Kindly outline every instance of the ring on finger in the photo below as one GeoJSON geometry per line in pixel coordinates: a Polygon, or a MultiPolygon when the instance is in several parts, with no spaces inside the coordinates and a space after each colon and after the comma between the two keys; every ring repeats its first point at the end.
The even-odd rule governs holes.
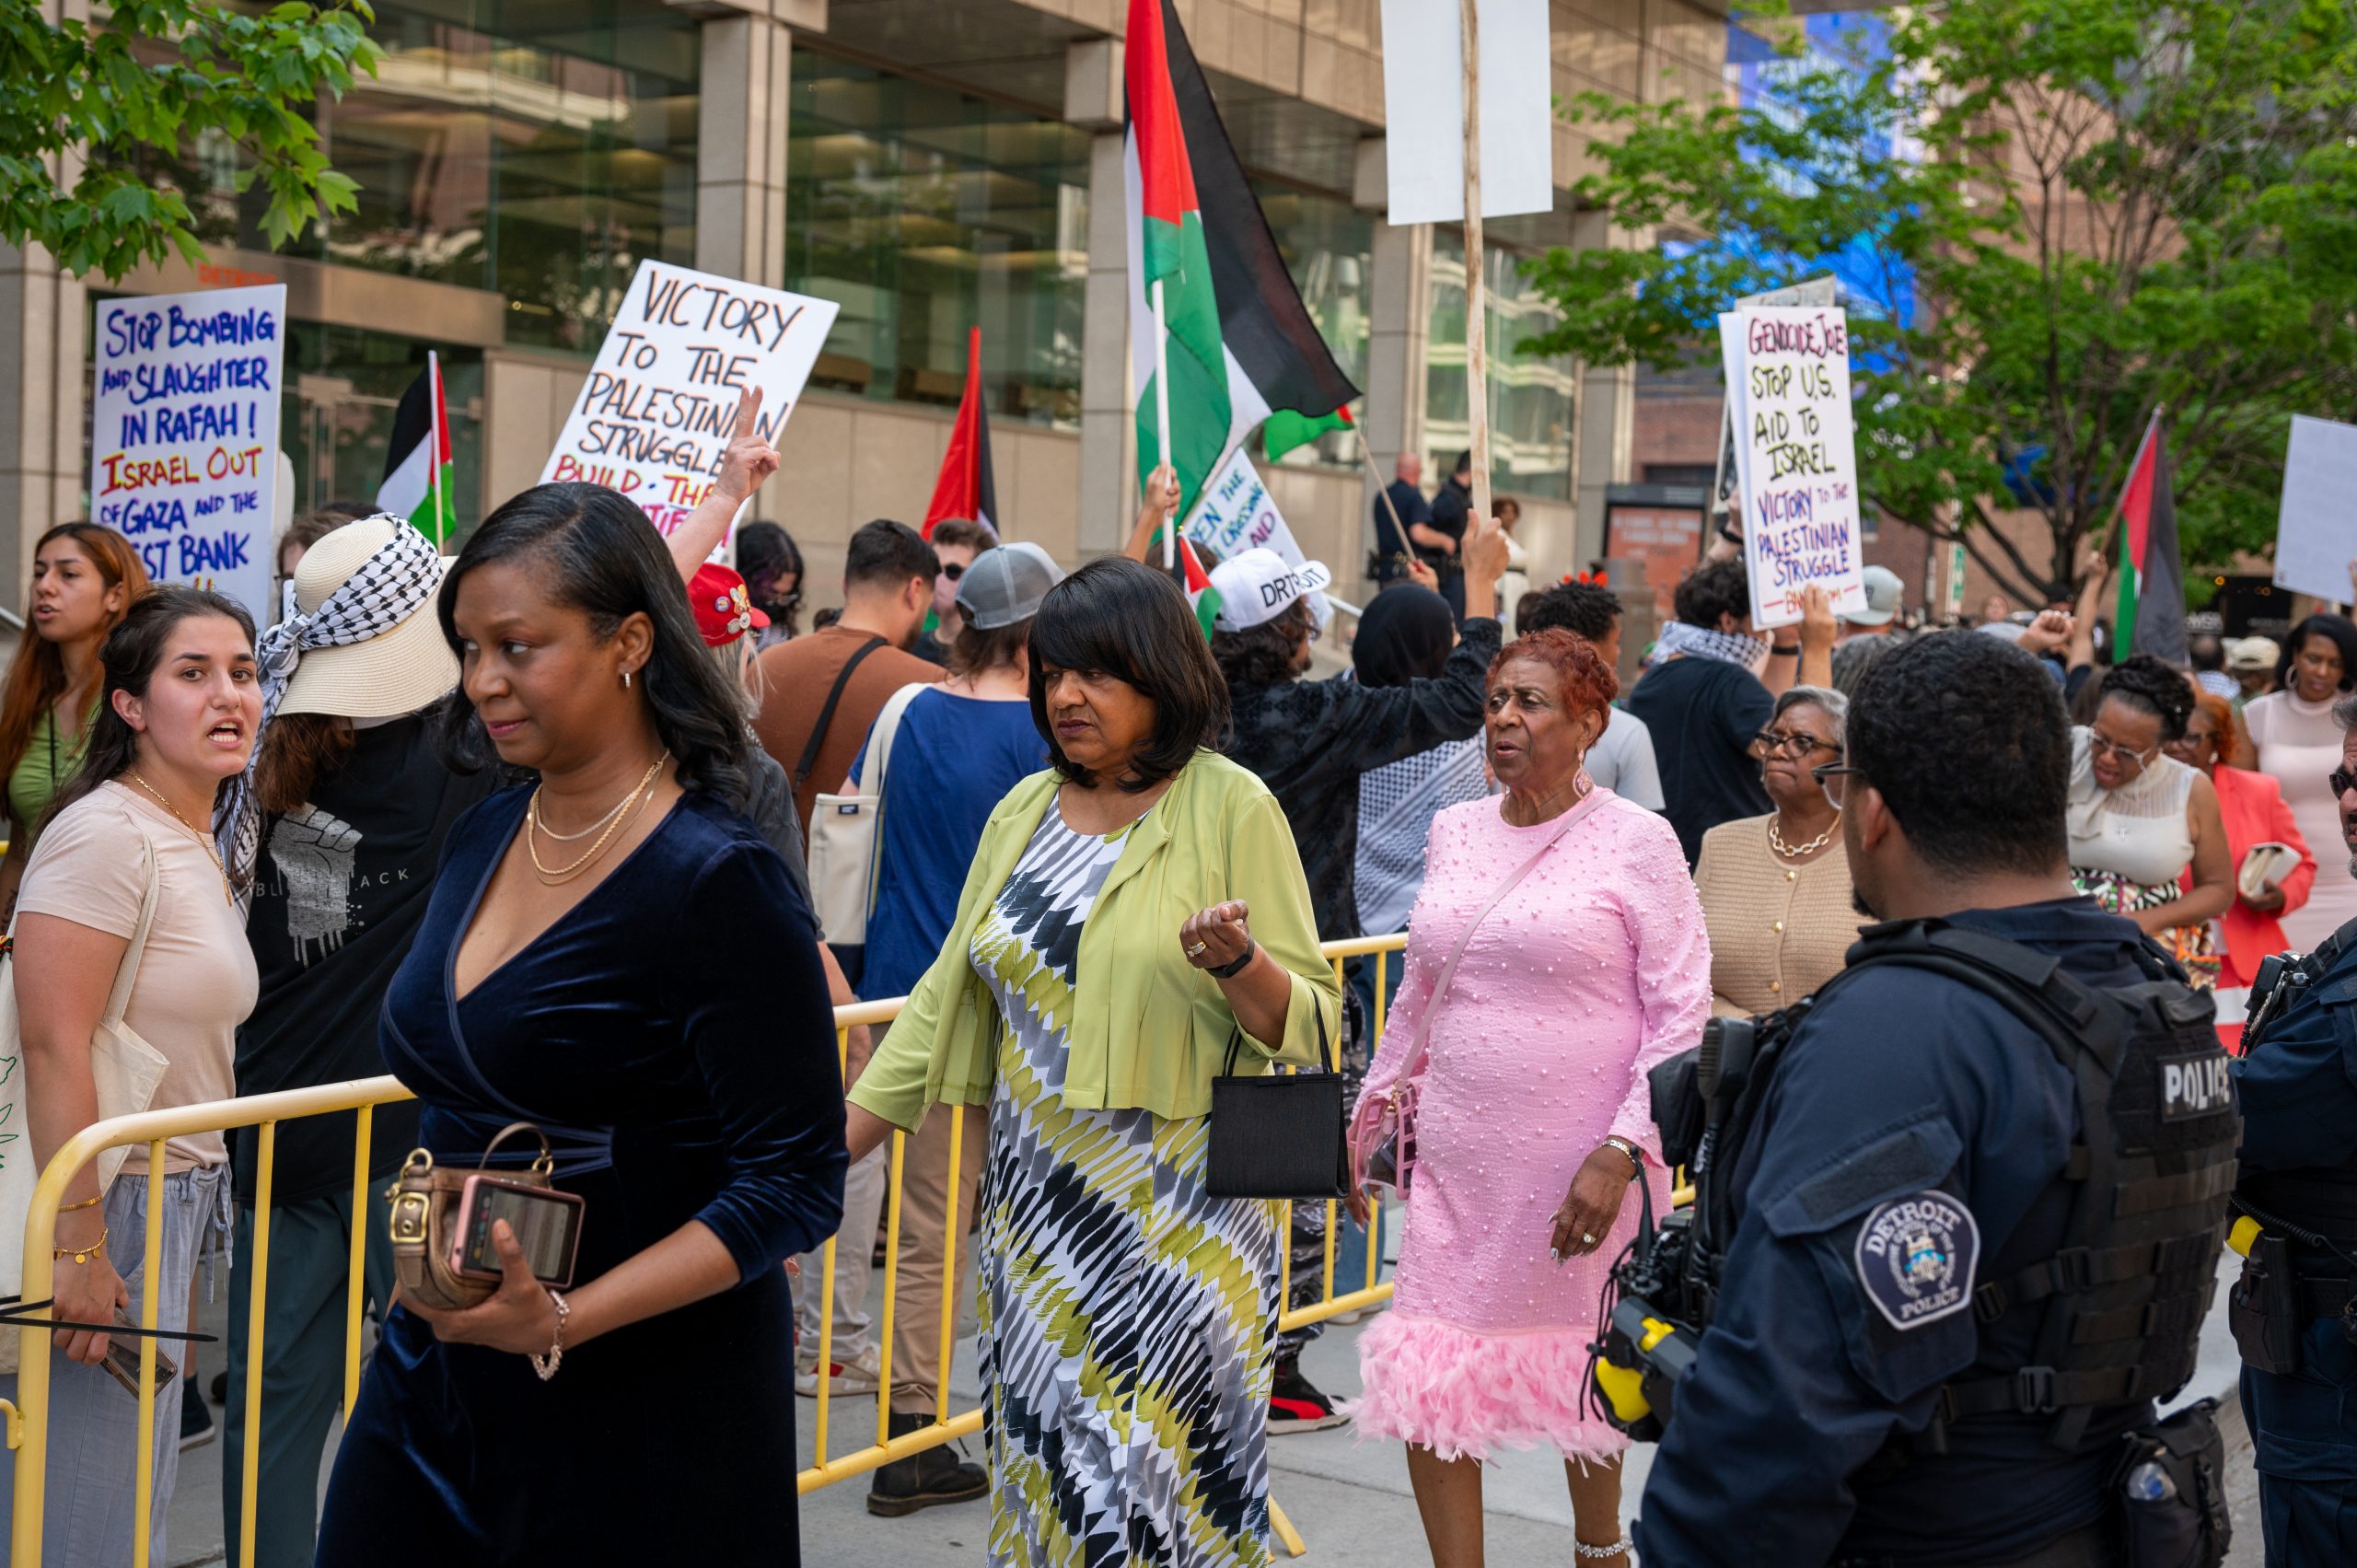
{"type": "Polygon", "coordinates": [[[1204,941],[1198,941],[1186,949],[1186,957],[1194,958],[1202,955],[1208,949],[1208,943],[1204,941]]]}

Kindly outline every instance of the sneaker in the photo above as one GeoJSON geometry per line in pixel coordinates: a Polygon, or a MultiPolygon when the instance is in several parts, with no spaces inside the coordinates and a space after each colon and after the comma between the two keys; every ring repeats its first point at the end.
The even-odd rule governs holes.
{"type": "Polygon", "coordinates": [[[1332,1401],[1307,1381],[1295,1363],[1277,1367],[1269,1406],[1268,1430],[1272,1434],[1323,1430],[1347,1423],[1349,1415],[1337,1411],[1332,1401]]]}
{"type": "MultiPolygon", "coordinates": [[[[949,1446],[942,1445],[879,1467],[874,1474],[866,1505],[869,1513],[882,1516],[902,1516],[928,1507],[980,1499],[988,1492],[988,1477],[981,1466],[961,1460],[949,1446]]],[[[921,1429],[931,1423],[931,1416],[916,1413],[892,1412],[888,1418],[888,1435],[897,1438],[921,1429]]]]}
{"type": "MultiPolygon", "coordinates": [[[[854,1358],[850,1364],[835,1361],[830,1365],[829,1386],[830,1399],[876,1395],[880,1386],[880,1367],[877,1352],[870,1350],[854,1358]]],[[[796,1392],[802,1397],[816,1399],[818,1391],[817,1364],[815,1358],[806,1363],[798,1363],[795,1380],[796,1392]]]]}
{"type": "Polygon", "coordinates": [[[183,1452],[211,1443],[216,1434],[215,1422],[193,1377],[183,1379],[180,1428],[179,1447],[183,1452]]]}

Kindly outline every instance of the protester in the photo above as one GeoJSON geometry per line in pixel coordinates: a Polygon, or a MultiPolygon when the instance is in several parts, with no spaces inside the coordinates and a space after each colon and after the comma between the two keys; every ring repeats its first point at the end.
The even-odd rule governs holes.
{"type": "Polygon", "coordinates": [[[2172,953],[2199,984],[2214,984],[2220,965],[2211,920],[2225,911],[2233,897],[2234,870],[2215,789],[2199,771],[2165,754],[2164,746],[2185,736],[2195,695],[2182,675],[2149,655],[2137,655],[2117,664],[2098,683],[2096,712],[2090,725],[2073,727],[2073,768],[2068,798],[2069,845],[2073,882],[2106,910],[2127,917],[2172,953]]]}
{"type": "MultiPolygon", "coordinates": [[[[2340,756],[2343,736],[2332,718],[2333,703],[2357,681],[2357,626],[2339,614],[2315,614],[2293,626],[2274,673],[2275,691],[2251,700],[2244,709],[2245,725],[2258,752],[2257,768],[2277,779],[2305,841],[2312,845],[2334,843],[2340,826],[2338,800],[2326,780],[2340,756]]],[[[2307,904],[2280,920],[2293,948],[2309,952],[2357,913],[2357,880],[2328,877],[2317,881],[2307,904]]]]}
{"type": "MultiPolygon", "coordinates": [[[[99,1115],[91,1042],[127,967],[132,970],[122,1021],[168,1063],[147,1109],[167,1109],[229,1098],[234,1091],[234,1029],[255,1004],[256,978],[235,897],[210,830],[223,785],[245,770],[261,710],[250,620],[235,602],[206,591],[167,586],[137,598],[100,648],[100,702],[81,766],[59,791],[19,889],[11,958],[27,1101],[27,1156],[38,1171],[99,1115]],[[145,947],[130,953],[144,922],[145,947]]],[[[71,1568],[115,1568],[133,1560],[142,1441],[137,1405],[101,1367],[113,1335],[72,1330],[52,1333],[41,1562],[71,1568]]],[[[55,1225],[52,1321],[105,1325],[139,1309],[147,1278],[149,1149],[132,1144],[113,1182],[102,1189],[93,1163],[68,1180],[55,1225]]],[[[164,1153],[155,1301],[161,1329],[184,1330],[198,1257],[223,1245],[229,1216],[223,1136],[208,1132],[170,1139],[164,1153]]],[[[176,1480],[182,1377],[166,1377],[156,1390],[148,1559],[167,1563],[166,1523],[176,1480]]],[[[18,1400],[14,1375],[0,1378],[0,1398],[18,1400]]],[[[15,1467],[8,1466],[0,1498],[14,1499],[15,1467]]]]}
{"type": "Polygon", "coordinates": [[[1455,542],[1430,527],[1430,506],[1421,490],[1422,460],[1419,452],[1402,451],[1395,462],[1395,479],[1372,505],[1377,548],[1370,555],[1368,575],[1379,586],[1410,579],[1411,566],[1423,561],[1427,549],[1443,555],[1454,555],[1455,542]]]}
{"type": "Polygon", "coordinates": [[[931,608],[940,562],[915,529],[896,521],[877,518],[854,531],[846,549],[843,615],[832,624],[761,654],[759,679],[764,695],[754,725],[763,749],[785,768],[794,784],[797,820],[807,837],[816,795],[843,777],[877,715],[900,686],[938,681],[942,668],[909,653],[931,608]]]}
{"type": "Polygon", "coordinates": [[[1194,616],[1175,585],[1158,571],[1119,557],[1090,563],[1048,593],[1031,632],[1030,707],[1052,763],[1001,801],[986,827],[946,939],[852,1095],[851,1153],[880,1146],[893,1126],[915,1131],[938,1101],[989,1106],[987,1202],[977,1248],[981,1311],[980,1378],[993,1498],[988,1555],[995,1563],[1061,1564],[1090,1540],[1133,1562],[1267,1561],[1265,1428],[1279,1246],[1273,1204],[1205,1194],[1211,1082],[1235,1047],[1238,1072],[1318,1060],[1339,1025],[1340,995],[1318,947],[1308,890],[1282,811],[1257,778],[1214,752],[1225,696],[1194,616]]]}
{"type": "Polygon", "coordinates": [[[2264,636],[2251,636],[2229,642],[2226,668],[2238,685],[2232,701],[2239,714],[2252,701],[2275,690],[2275,674],[2282,655],[2279,645],[2264,636]]]}
{"type": "Polygon", "coordinates": [[[52,798],[77,768],[99,706],[103,676],[99,655],[106,639],[149,585],[140,555],[118,532],[85,522],[70,522],[47,530],[34,544],[28,633],[19,637],[0,697],[0,776],[5,776],[8,826],[6,854],[0,860],[0,923],[4,923],[52,798]]]}
{"type": "Polygon", "coordinates": [[[2225,670],[2226,652],[2223,639],[2216,633],[2200,633],[2189,638],[2189,657],[2196,683],[2203,692],[2230,700],[2240,694],[2241,683],[2225,670]]]}
{"type": "Polygon", "coordinates": [[[1864,602],[1858,608],[1840,612],[1836,642],[1831,656],[1831,685],[1845,697],[1853,692],[1865,669],[1875,659],[1905,639],[1896,624],[1903,607],[1904,585],[1897,574],[1881,565],[1868,565],[1863,568],[1864,602]]]}
{"type": "MultiPolygon", "coordinates": [[[[445,563],[424,534],[389,516],[346,525],[314,540],[293,573],[295,614],[262,637],[263,718],[249,788],[253,832],[236,870],[253,875],[246,938],[259,979],[257,1004],[237,1035],[236,1093],[246,1096],[372,1077],[387,1072],[377,1027],[387,991],[423,920],[455,819],[492,792],[493,774],[452,772],[435,746],[441,706],[460,674],[432,610],[445,563]]],[[[362,1293],[381,1324],[393,1283],[383,1186],[418,1139],[418,1109],[407,1100],[375,1108],[365,1207],[355,1211],[353,1113],[295,1118],[279,1124],[274,1145],[253,1562],[261,1568],[306,1568],[315,1557],[320,1457],[343,1394],[351,1244],[355,1229],[365,1237],[362,1293]]],[[[223,1476],[242,1475],[259,1144],[254,1128],[230,1134],[238,1218],[229,1304],[223,1476]]],[[[225,1485],[221,1498],[226,1558],[238,1561],[243,1532],[240,1490],[225,1485]]]]}
{"type": "MultiPolygon", "coordinates": [[[[1618,595],[1602,585],[1571,580],[1535,595],[1519,615],[1519,629],[1526,634],[1555,626],[1588,640],[1607,667],[1617,670],[1620,664],[1622,607],[1618,595]]],[[[1643,722],[1617,702],[1608,712],[1608,724],[1588,752],[1586,767],[1595,783],[1649,810],[1661,811],[1665,804],[1652,735],[1643,722]]]]}
{"type": "Polygon", "coordinates": [[[2240,766],[2247,749],[2238,733],[2234,709],[2226,700],[2207,692],[2198,698],[2183,736],[2164,745],[2168,756],[2209,777],[2217,796],[2229,861],[2235,876],[2234,898],[2217,922],[2221,968],[2216,989],[2220,1030],[2232,1049],[2239,1044],[2246,995],[2263,958],[2289,948],[2279,917],[2305,905],[2318,868],[2274,777],[2240,766]],[[2240,880],[2253,849],[2263,842],[2288,845],[2294,856],[2279,879],[2255,896],[2244,890],[2240,880]]]}
{"type": "MultiPolygon", "coordinates": [[[[1043,598],[1065,575],[1038,544],[1020,542],[984,550],[960,576],[957,606],[962,630],[948,649],[948,677],[911,702],[891,743],[885,774],[872,781],[883,801],[862,995],[870,1001],[914,992],[950,934],[970,867],[996,803],[1047,764],[1047,750],[1029,709],[1030,633],[1043,598]]],[[[952,1192],[949,1117],[932,1117],[905,1144],[889,1425],[895,1437],[934,1420],[940,1379],[940,1322],[943,1296],[962,1301],[973,1249],[961,1239],[972,1214],[986,1129],[970,1118],[961,1143],[954,1190],[960,1237],[955,1274],[944,1280],[945,1225],[952,1192]]],[[[891,1516],[982,1495],[989,1486],[983,1470],[935,1447],[878,1469],[871,1484],[868,1510],[891,1516]]],[[[852,784],[869,784],[873,736],[853,770],[852,784]]]]}
{"type": "Polygon", "coordinates": [[[377,515],[377,507],[339,500],[294,517],[277,543],[273,601],[281,621],[296,614],[293,580],[297,566],[306,552],[330,533],[349,523],[377,515]]]}
{"type": "Polygon", "coordinates": [[[1608,1268],[1637,1227],[1623,1197],[1641,1178],[1664,1213],[1669,1190],[1652,1121],[1646,1074],[1659,1062],[1694,1044],[1710,1007],[1704,920],[1666,823],[1591,783],[1582,761],[1605,723],[1617,681],[1590,643],[1553,629],[1525,635],[1500,654],[1489,675],[1486,748],[1505,797],[1454,805],[1434,819],[1430,870],[1411,926],[1408,975],[1364,1095],[1381,1097],[1418,1074],[1413,1175],[1393,1307],[1361,1335],[1361,1432],[1406,1441],[1411,1476],[1435,1565],[1480,1562],[1482,1464],[1504,1448],[1550,1445],[1563,1456],[1583,1559],[1621,1554],[1618,1431],[1582,1413],[1589,1349],[1608,1268]]]}
{"type": "Polygon", "coordinates": [[[1820,785],[1813,770],[1840,761],[1849,700],[1837,691],[1802,686],[1782,694],[1756,743],[1762,784],[1775,809],[1764,816],[1722,824],[1705,834],[1694,877],[1709,926],[1713,1012],[1736,1017],[1768,1013],[1801,1000],[1839,971],[1860,926],[1845,857],[1839,843],[1842,781],[1837,777],[1820,785]]]}
{"type": "Polygon", "coordinates": [[[2009,598],[2002,593],[1991,593],[1982,602],[1980,611],[1980,623],[1985,626],[2009,622],[2014,608],[2009,598]]]}
{"type": "Polygon", "coordinates": [[[772,522],[760,521],[746,524],[736,531],[736,567],[743,575],[752,604],[762,612],[768,624],[757,630],[752,649],[757,653],[798,635],[804,567],[800,549],[783,527],[772,522]]]}
{"type": "Polygon", "coordinates": [[[1438,575],[1442,593],[1460,624],[1469,616],[1468,575],[1470,569],[1465,552],[1471,532],[1470,451],[1459,454],[1431,503],[1428,528],[1432,540],[1416,534],[1420,543],[1431,546],[1419,551],[1420,557],[1438,575]]]}
{"type": "Polygon", "coordinates": [[[1496,592],[1505,635],[1512,638],[1527,628],[1520,627],[1516,617],[1521,601],[1531,592],[1528,570],[1528,552],[1515,532],[1522,516],[1519,503],[1511,497],[1499,497],[1493,501],[1492,513],[1507,546],[1508,561],[1496,592]]]}
{"type": "Polygon", "coordinates": [[[749,746],[737,697],[705,650],[665,551],[635,505],[598,485],[545,484],[522,493],[487,517],[447,572],[436,610],[464,677],[446,739],[459,761],[533,770],[539,782],[500,792],[458,823],[424,923],[386,999],[382,1039],[389,1062],[424,1101],[420,1141],[442,1168],[473,1168],[500,1128],[525,1119],[554,1144],[556,1186],[584,1200],[573,1283],[544,1288],[504,1221],[491,1232],[505,1275],[481,1306],[449,1312],[405,1300],[390,1316],[340,1449],[321,1525],[320,1563],[617,1558],[798,1561],[793,1420],[790,1306],[783,1260],[836,1228],[844,1161],[834,1040],[810,914],[742,815],[749,746]],[[693,1410],[694,1442],[645,1441],[644,1413],[659,1400],[693,1410]]]}
{"type": "Polygon", "coordinates": [[[1627,708],[1646,726],[1655,749],[1667,816],[1690,863],[1699,855],[1701,834],[1724,821],[1760,815],[1771,807],[1750,748],[1772,716],[1774,697],[1794,685],[1829,686],[1835,624],[1829,598],[1814,586],[1805,597],[1801,625],[1765,637],[1752,632],[1747,571],[1739,559],[1698,567],[1678,586],[1673,603],[1676,619],[1663,625],[1657,661],[1637,683],[1627,708]],[[1752,672],[1764,656],[1765,678],[1752,672]]]}
{"type": "Polygon", "coordinates": [[[936,523],[928,538],[940,563],[932,608],[935,625],[922,633],[911,650],[920,657],[937,665],[946,665],[948,653],[965,626],[955,598],[958,582],[978,553],[993,547],[998,540],[988,527],[970,519],[952,518],[936,523]]]}

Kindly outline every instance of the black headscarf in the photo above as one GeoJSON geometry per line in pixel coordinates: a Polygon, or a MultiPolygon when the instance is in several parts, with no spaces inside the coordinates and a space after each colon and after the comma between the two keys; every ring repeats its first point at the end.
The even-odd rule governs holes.
{"type": "Polygon", "coordinates": [[[1439,676],[1455,644],[1456,627],[1448,604],[1438,593],[1411,582],[1387,587],[1375,596],[1363,614],[1353,647],[1353,673],[1360,683],[1371,687],[1399,686],[1439,676]]]}

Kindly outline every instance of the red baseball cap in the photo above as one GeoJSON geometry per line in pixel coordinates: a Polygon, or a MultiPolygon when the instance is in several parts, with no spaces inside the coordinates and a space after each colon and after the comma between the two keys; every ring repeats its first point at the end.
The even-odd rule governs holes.
{"type": "Polygon", "coordinates": [[[701,634],[709,647],[724,646],[741,637],[749,629],[765,629],[771,624],[768,616],[751,603],[743,575],[726,565],[708,563],[698,569],[689,585],[689,598],[701,634]]]}

